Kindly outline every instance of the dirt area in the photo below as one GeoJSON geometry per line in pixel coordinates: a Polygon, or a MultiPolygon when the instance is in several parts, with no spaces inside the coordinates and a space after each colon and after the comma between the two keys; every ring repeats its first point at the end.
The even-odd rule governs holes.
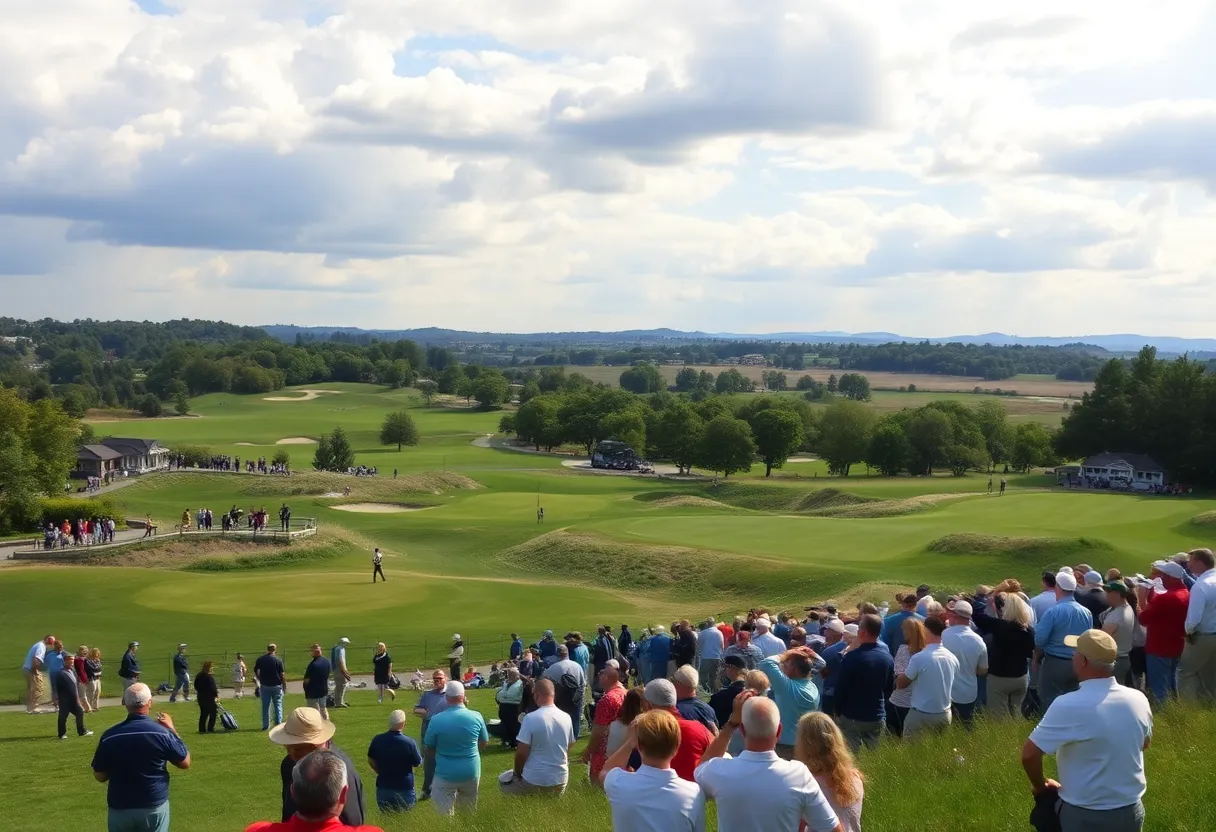
{"type": "Polygon", "coordinates": [[[561,466],[584,472],[597,474],[637,476],[676,475],[680,473],[677,466],[661,464],[654,464],[654,474],[642,474],[637,471],[602,469],[593,468],[589,460],[581,459],[564,459],[561,466]]]}
{"type": "Polygon", "coordinates": [[[304,389],[306,390],[293,391],[303,395],[291,396],[281,396],[263,397],[263,400],[281,402],[298,402],[315,400],[322,395],[334,395],[341,394],[343,391],[313,389],[304,389]]]}
{"type": "Polygon", "coordinates": [[[355,503],[353,504],[339,505],[330,507],[336,510],[358,513],[403,513],[423,510],[430,507],[412,507],[392,504],[376,503],[355,503]]]}

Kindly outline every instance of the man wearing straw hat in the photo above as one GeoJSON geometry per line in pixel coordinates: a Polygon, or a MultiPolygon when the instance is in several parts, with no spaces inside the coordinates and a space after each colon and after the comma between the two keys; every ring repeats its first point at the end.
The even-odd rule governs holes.
{"type": "Polygon", "coordinates": [[[339,817],[343,825],[357,827],[362,825],[365,815],[364,791],[362,783],[354,763],[345,752],[331,742],[336,730],[334,723],[325,720],[315,708],[301,707],[291,711],[284,723],[274,726],[269,732],[270,741],[285,747],[287,753],[280,766],[282,789],[282,820],[285,824],[298,810],[292,793],[293,771],[298,762],[316,749],[327,749],[343,761],[346,767],[347,797],[339,817]]]}

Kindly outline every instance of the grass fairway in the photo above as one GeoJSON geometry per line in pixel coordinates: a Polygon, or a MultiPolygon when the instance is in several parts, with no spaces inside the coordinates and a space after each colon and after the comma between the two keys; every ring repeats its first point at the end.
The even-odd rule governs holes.
{"type": "MultiPolygon", "coordinates": [[[[864,828],[873,832],[899,832],[910,828],[908,818],[914,816],[916,828],[951,829],[965,818],[969,827],[990,832],[1022,832],[1031,805],[1017,754],[1030,729],[1029,723],[981,724],[973,734],[959,730],[908,747],[889,741],[876,753],[863,753],[859,760],[866,778],[864,828]]],[[[280,796],[278,768],[283,752],[258,731],[261,716],[255,701],[223,701],[243,726],[236,734],[196,735],[197,710],[195,704],[157,705],[170,711],[194,758],[190,771],[170,773],[173,829],[230,832],[259,819],[278,819],[280,796]]],[[[374,804],[374,776],[366,766],[366,748],[372,737],[382,730],[392,704],[377,705],[371,692],[350,693],[351,708],[334,714],[338,727],[335,742],[356,761],[368,798],[366,822],[393,832],[454,828],[471,832],[597,832],[611,829],[610,810],[602,794],[589,788],[584,767],[572,766],[572,783],[562,800],[502,798],[493,779],[512,765],[510,756],[493,745],[484,754],[478,814],[451,820],[439,818],[428,803],[403,816],[381,816],[374,804]]],[[[37,817],[36,829],[102,829],[105,810],[105,786],[94,782],[89,765],[98,738],[54,740],[55,717],[0,713],[0,766],[10,782],[9,817],[37,817]],[[72,800],[47,800],[52,795],[72,794],[72,800]]],[[[1216,712],[1176,708],[1157,715],[1152,748],[1145,754],[1149,789],[1145,799],[1148,832],[1195,832],[1216,828],[1216,809],[1208,768],[1208,747],[1194,738],[1216,734],[1216,712]]],[[[87,717],[89,727],[98,733],[121,720],[122,710],[108,707],[87,717]]],[[[491,693],[474,691],[470,703],[489,717],[496,715],[491,693]]],[[[304,704],[296,684],[285,705],[289,708],[304,704]]],[[[400,693],[398,703],[408,711],[417,694],[400,693]]],[[[410,715],[406,733],[418,737],[419,721],[410,715]]],[[[709,829],[716,828],[711,803],[709,829]]]]}
{"type": "MultiPolygon", "coordinates": [[[[1004,498],[986,496],[987,476],[829,479],[819,462],[792,463],[771,480],[736,476],[719,484],[589,474],[563,468],[555,457],[477,447],[472,440],[496,430],[498,414],[424,407],[414,392],[335,383],[337,393],[303,401],[273,402],[257,396],[206,396],[192,403],[200,418],[99,423],[99,434],[148,436],[164,442],[198,444],[246,458],[287,448],[298,471],[310,467],[312,445],[276,445],[283,438],[313,437],[342,424],[362,463],[377,465],[384,475],[370,480],[307,472],[289,478],[210,473],[147,476],[110,495],[130,517],[149,514],[169,529],[184,509],[291,505],[295,518],[317,517],[320,535],[287,548],[222,541],[168,540],[70,565],[0,567],[0,651],[10,659],[0,674],[0,702],[18,702],[24,687],[19,662],[32,641],[53,631],[68,643],[101,646],[110,690],[124,644],[139,639],[146,681],[166,681],[175,644],[186,640],[196,668],[209,656],[226,667],[237,649],[252,659],[272,640],[279,644],[291,677],[299,678],[310,642],[351,638],[351,670],[367,673],[374,642],[387,642],[398,672],[441,665],[454,631],[468,644],[467,664],[484,665],[505,655],[512,630],[534,641],[545,628],[590,630],[604,621],[641,627],[683,616],[732,614],[755,604],[796,607],[814,600],[887,599],[895,589],[929,581],[937,590],[965,588],[1013,575],[1031,584],[1042,567],[1082,561],[1140,572],[1155,558],[1216,539],[1216,500],[1054,492],[1047,476],[1013,476],[1004,498]],[[384,413],[408,406],[423,433],[420,445],[400,451],[376,443],[384,413]],[[383,548],[388,583],[371,584],[371,547],[383,548]],[[366,503],[424,510],[364,514],[337,507],[366,503]],[[536,524],[537,503],[547,509],[545,526],[536,524]],[[334,498],[349,484],[350,498],[334,498]]],[[[907,817],[939,828],[967,817],[970,827],[997,832],[1021,830],[1029,808],[1016,755],[1029,727],[1018,724],[956,734],[913,749],[892,746],[862,762],[867,774],[866,829],[879,831],[907,829],[907,817]]],[[[232,830],[278,811],[277,752],[257,731],[193,738],[194,705],[177,705],[174,714],[197,755],[194,771],[173,775],[174,829],[232,830]]],[[[53,718],[0,713],[0,769],[12,774],[15,817],[37,813],[41,826],[97,828],[105,795],[86,770],[95,741],[55,743],[53,718]],[[74,801],[48,801],[48,795],[71,792],[74,801]]],[[[429,806],[400,819],[368,818],[391,831],[439,827],[472,830],[609,829],[605,802],[579,782],[561,803],[504,804],[490,780],[510,763],[494,751],[486,759],[482,811],[475,819],[438,822],[429,806]]],[[[1206,765],[1207,747],[1190,739],[1216,733],[1216,714],[1165,714],[1149,755],[1150,783],[1195,782],[1192,767],[1206,765]]],[[[1216,828],[1210,786],[1177,790],[1150,786],[1148,829],[1177,832],[1216,828]]],[[[363,692],[339,718],[338,741],[358,763],[388,711],[363,692]]],[[[234,708],[245,728],[258,726],[253,703],[234,708]]],[[[89,720],[95,730],[118,721],[112,709],[89,720]]],[[[491,697],[478,693],[473,703],[490,713],[491,697]]]]}

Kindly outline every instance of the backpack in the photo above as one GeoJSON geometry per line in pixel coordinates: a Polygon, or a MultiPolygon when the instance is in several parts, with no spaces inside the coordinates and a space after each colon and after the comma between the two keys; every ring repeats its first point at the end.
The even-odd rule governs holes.
{"type": "Polygon", "coordinates": [[[574,710],[583,699],[583,687],[572,673],[567,672],[562,674],[560,678],[555,685],[555,703],[558,708],[567,712],[574,710]]]}
{"type": "Polygon", "coordinates": [[[220,721],[225,731],[232,731],[237,730],[239,726],[235,718],[232,714],[225,709],[220,708],[220,721]]]}

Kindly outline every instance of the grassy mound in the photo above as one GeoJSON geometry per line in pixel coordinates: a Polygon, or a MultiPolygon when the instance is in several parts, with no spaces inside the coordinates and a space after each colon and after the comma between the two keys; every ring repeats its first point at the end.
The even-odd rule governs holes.
{"type": "Polygon", "coordinates": [[[269,539],[199,537],[164,535],[120,547],[94,550],[73,565],[110,566],[202,572],[216,572],[283,567],[300,563],[328,560],[359,549],[345,530],[323,529],[315,536],[288,544],[269,539]]]}
{"type": "Polygon", "coordinates": [[[1191,525],[1203,527],[1211,527],[1216,526],[1216,510],[1211,510],[1196,515],[1190,519],[1191,525]]]}
{"type": "Polygon", "coordinates": [[[816,513],[852,507],[875,502],[875,500],[833,488],[824,488],[806,494],[797,499],[792,506],[792,510],[801,512],[816,513]]]}
{"type": "Polygon", "coordinates": [[[995,555],[1019,557],[1031,557],[1043,560],[1050,560],[1081,555],[1111,554],[1115,549],[1105,540],[1085,537],[1069,538],[1034,537],[1001,537],[967,533],[955,533],[937,539],[926,545],[926,550],[937,554],[954,555],[995,555]]]}
{"type": "Polygon", "coordinates": [[[324,472],[309,471],[286,477],[257,477],[250,483],[242,488],[243,493],[253,496],[303,496],[318,495],[339,492],[348,485],[359,498],[389,498],[395,495],[424,493],[437,494],[451,490],[470,490],[480,488],[480,484],[468,477],[452,472],[431,472],[403,475],[395,479],[391,477],[357,478],[346,475],[324,472]]]}
{"type": "MultiPolygon", "coordinates": [[[[587,584],[628,591],[657,592],[702,600],[723,597],[766,598],[774,603],[805,598],[812,582],[805,570],[794,564],[711,550],[669,545],[630,543],[592,534],[555,531],[502,551],[495,560],[513,573],[560,576],[587,584]]],[[[818,574],[815,584],[821,587],[826,576],[818,574]]]]}

